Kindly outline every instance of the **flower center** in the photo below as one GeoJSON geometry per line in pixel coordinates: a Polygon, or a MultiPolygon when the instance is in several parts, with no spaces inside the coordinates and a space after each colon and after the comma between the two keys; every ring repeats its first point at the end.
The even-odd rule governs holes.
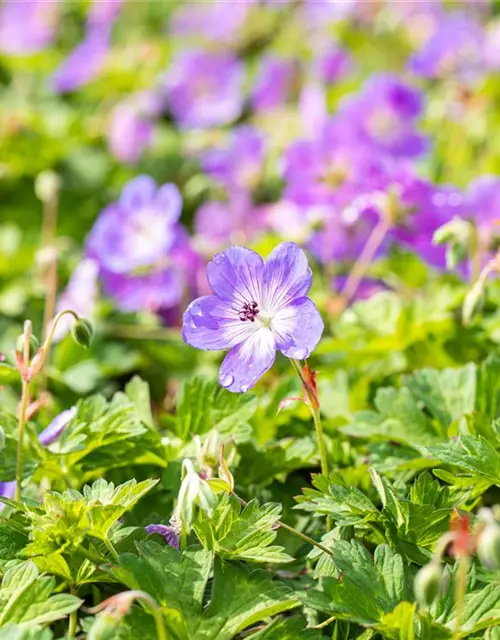
{"type": "Polygon", "coordinates": [[[260,312],[257,302],[253,301],[249,303],[245,303],[241,309],[238,314],[240,321],[246,321],[255,322],[257,316],[260,312]]]}

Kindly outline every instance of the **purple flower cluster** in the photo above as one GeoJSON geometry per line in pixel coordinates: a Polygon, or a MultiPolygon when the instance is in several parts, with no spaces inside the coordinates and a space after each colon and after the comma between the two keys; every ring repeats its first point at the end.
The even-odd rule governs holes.
{"type": "Polygon", "coordinates": [[[55,2],[47,2],[43,0],[6,0],[0,7],[0,52],[12,55],[24,55],[36,53],[44,49],[50,45],[55,37],[60,15],[60,5],[55,2]]]}
{"type": "Polygon", "coordinates": [[[193,284],[196,276],[197,257],[191,246],[187,232],[178,222],[182,207],[182,199],[178,188],[173,184],[166,184],[158,187],[154,180],[147,176],[139,176],[126,185],[118,201],[104,208],[87,239],[86,255],[99,264],[99,277],[105,293],[112,297],[123,311],[149,310],[155,312],[174,307],[179,304],[187,287],[193,284]]]}

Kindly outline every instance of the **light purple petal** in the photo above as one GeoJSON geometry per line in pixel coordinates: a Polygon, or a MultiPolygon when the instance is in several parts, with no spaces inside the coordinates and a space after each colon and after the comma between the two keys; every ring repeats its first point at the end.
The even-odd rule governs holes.
{"type": "Polygon", "coordinates": [[[175,184],[168,183],[161,186],[158,190],[155,197],[155,206],[164,213],[164,217],[172,223],[177,222],[181,214],[182,206],[182,197],[178,188],[175,184]]]}
{"type": "Polygon", "coordinates": [[[215,294],[223,300],[234,302],[241,305],[246,302],[261,301],[261,289],[263,268],[264,264],[262,258],[255,252],[242,247],[232,247],[218,254],[207,266],[207,278],[215,294]]]}
{"type": "Polygon", "coordinates": [[[238,316],[238,309],[215,296],[206,296],[197,299],[190,304],[183,316],[183,323],[182,336],[184,341],[195,348],[207,350],[221,350],[228,349],[240,343],[256,331],[256,327],[251,323],[241,321],[238,316]]]}
{"type": "Polygon", "coordinates": [[[272,328],[275,335],[276,347],[287,357],[295,359],[302,359],[307,358],[318,344],[324,329],[324,323],[314,303],[307,296],[296,300],[278,311],[272,321],[272,328]]]}
{"type": "Polygon", "coordinates": [[[57,415],[45,429],[39,434],[38,439],[40,443],[45,446],[48,446],[57,440],[69,423],[75,416],[77,412],[77,407],[72,407],[72,408],[64,411],[57,415]]]}
{"type": "Polygon", "coordinates": [[[219,376],[219,384],[232,392],[247,392],[272,365],[275,359],[275,340],[271,331],[261,327],[243,342],[232,349],[226,356],[221,366],[219,376]]]}
{"type": "Polygon", "coordinates": [[[268,310],[277,310],[287,305],[295,299],[307,295],[312,283],[312,272],[308,265],[307,257],[297,244],[290,242],[283,242],[274,249],[266,260],[263,272],[264,307],[268,310]]]}
{"type": "Polygon", "coordinates": [[[146,175],[141,175],[130,181],[123,189],[120,198],[120,203],[132,210],[141,208],[150,205],[155,197],[157,186],[155,181],[150,177],[146,175]]]}

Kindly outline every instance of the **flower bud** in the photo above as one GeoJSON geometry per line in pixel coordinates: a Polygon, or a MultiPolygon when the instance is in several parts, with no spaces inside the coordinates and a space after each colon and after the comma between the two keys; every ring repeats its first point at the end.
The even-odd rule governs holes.
{"type": "Polygon", "coordinates": [[[207,482],[201,478],[195,470],[191,460],[185,459],[183,463],[183,468],[182,473],[183,477],[178,496],[178,501],[175,514],[182,524],[185,529],[189,532],[195,517],[195,508],[196,506],[209,515],[211,514],[216,501],[216,497],[207,482]]]}
{"type": "Polygon", "coordinates": [[[439,594],[441,588],[443,573],[441,565],[436,562],[432,562],[420,569],[415,578],[414,585],[414,590],[416,598],[420,605],[426,607],[430,606],[439,594]]]}
{"type": "Polygon", "coordinates": [[[75,342],[85,348],[89,347],[92,341],[94,333],[93,324],[92,326],[91,322],[84,318],[78,318],[73,324],[71,330],[72,336],[75,342]]]}
{"type": "MultiPolygon", "coordinates": [[[[37,338],[31,333],[29,340],[30,344],[29,345],[29,359],[31,360],[39,349],[39,342],[37,338]]],[[[25,337],[22,333],[18,338],[16,344],[16,351],[24,355],[24,349],[25,337]]]]}
{"type": "Polygon", "coordinates": [[[53,199],[57,194],[61,185],[61,179],[55,172],[48,170],[40,172],[35,181],[35,194],[41,202],[47,202],[53,199]]]}
{"type": "Polygon", "coordinates": [[[482,282],[478,281],[473,286],[466,295],[462,310],[462,316],[464,325],[468,325],[476,314],[480,312],[483,307],[485,297],[482,282]]]}
{"type": "Polygon", "coordinates": [[[96,617],[92,626],[89,631],[87,638],[90,640],[114,640],[117,635],[117,631],[120,624],[121,617],[109,612],[105,611],[96,617]]]}
{"type": "Polygon", "coordinates": [[[500,569],[500,526],[495,523],[492,523],[487,525],[479,535],[477,546],[477,554],[480,561],[485,567],[492,570],[496,570],[500,569]]]}

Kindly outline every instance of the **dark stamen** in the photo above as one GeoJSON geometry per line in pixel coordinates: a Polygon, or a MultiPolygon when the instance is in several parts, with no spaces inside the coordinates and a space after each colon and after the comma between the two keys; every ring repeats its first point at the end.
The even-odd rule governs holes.
{"type": "Polygon", "coordinates": [[[255,322],[256,316],[261,312],[258,308],[258,302],[253,301],[249,303],[244,303],[241,309],[238,314],[239,319],[242,321],[246,321],[255,322]]]}

